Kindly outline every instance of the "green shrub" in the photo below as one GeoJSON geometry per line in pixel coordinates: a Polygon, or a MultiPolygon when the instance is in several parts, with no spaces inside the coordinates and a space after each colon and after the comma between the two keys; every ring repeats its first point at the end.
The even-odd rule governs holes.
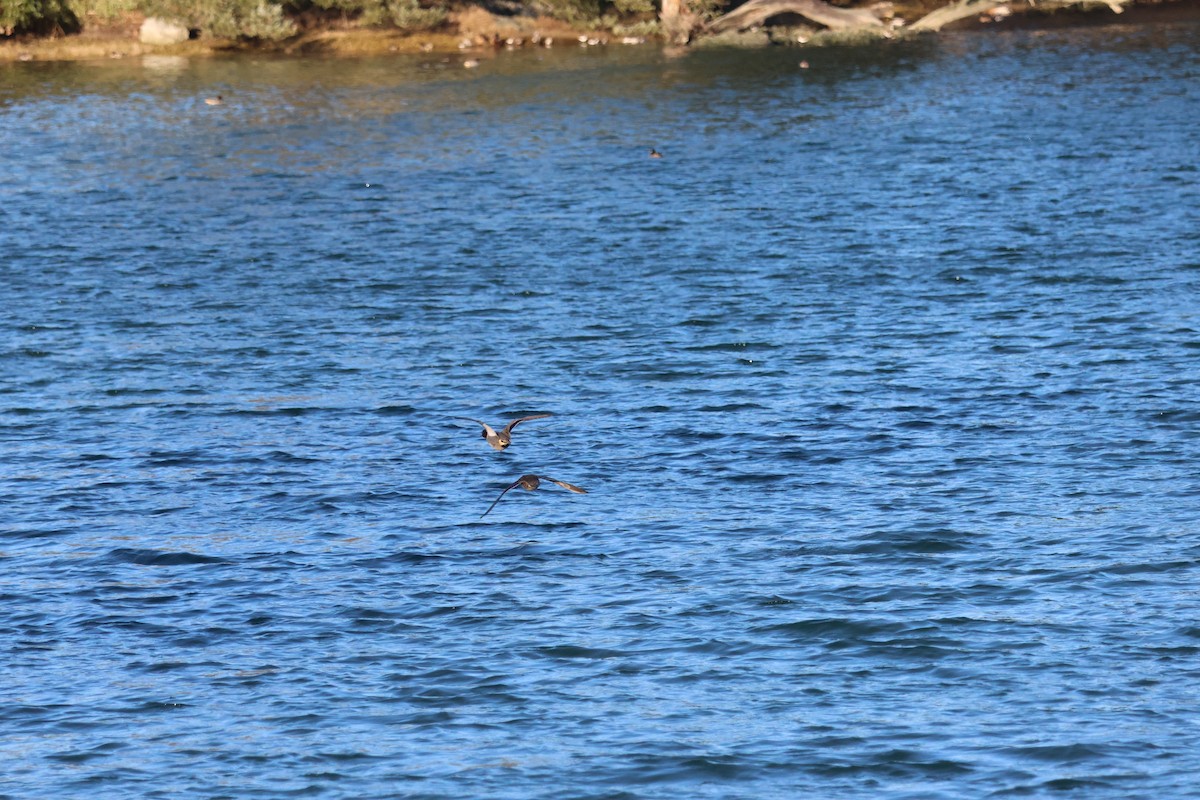
{"type": "Polygon", "coordinates": [[[612,0],[611,5],[614,10],[619,14],[625,16],[629,15],[650,14],[656,14],[657,9],[653,0],[612,0]]]}
{"type": "Polygon", "coordinates": [[[277,40],[287,38],[296,32],[294,24],[284,16],[281,5],[265,0],[145,0],[141,5],[146,14],[179,21],[189,27],[199,29],[205,34],[216,38],[277,40]]]}
{"type": "Polygon", "coordinates": [[[427,7],[421,5],[420,0],[312,0],[312,5],[329,10],[338,10],[349,16],[354,16],[361,24],[369,26],[392,26],[411,31],[432,29],[442,24],[447,16],[447,9],[440,1],[427,7]]]}
{"type": "Polygon", "coordinates": [[[142,4],[137,0],[66,0],[76,16],[85,25],[95,20],[112,22],[132,13],[140,11],[142,4]]]}
{"type": "Polygon", "coordinates": [[[390,0],[386,4],[388,11],[388,21],[399,28],[407,30],[428,30],[437,27],[443,23],[448,15],[445,6],[438,6],[427,8],[422,7],[417,0],[390,0]]]}
{"type": "Polygon", "coordinates": [[[626,24],[618,22],[609,26],[614,36],[629,37],[656,37],[662,35],[662,25],[656,17],[626,24]]]}
{"type": "Polygon", "coordinates": [[[611,27],[612,19],[627,19],[631,17],[657,17],[659,5],[655,0],[528,0],[527,7],[532,13],[557,18],[573,25],[611,27]]]}
{"type": "Polygon", "coordinates": [[[603,0],[533,0],[528,5],[534,13],[560,19],[571,24],[580,25],[596,24],[600,17],[606,4],[603,0]]]}
{"type": "Polygon", "coordinates": [[[724,13],[727,9],[726,3],[721,0],[687,0],[686,7],[691,13],[696,15],[699,19],[706,20],[712,20],[724,13]]]}
{"type": "Polygon", "coordinates": [[[0,33],[8,37],[16,33],[32,33],[45,34],[55,32],[73,32],[79,29],[78,19],[65,0],[0,0],[0,33]]]}

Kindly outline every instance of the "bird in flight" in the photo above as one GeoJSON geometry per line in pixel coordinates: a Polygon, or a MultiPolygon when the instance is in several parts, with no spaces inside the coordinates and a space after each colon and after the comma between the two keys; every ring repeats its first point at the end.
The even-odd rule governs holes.
{"type": "Polygon", "coordinates": [[[572,484],[545,476],[540,476],[532,474],[525,474],[502,491],[480,518],[486,516],[499,502],[507,492],[515,488],[520,487],[530,491],[536,490],[540,486],[542,481],[548,481],[574,493],[587,494],[586,490],[572,484]]]}
{"type": "Polygon", "coordinates": [[[523,422],[553,416],[550,414],[545,413],[521,417],[510,422],[501,431],[496,431],[486,423],[478,419],[463,417],[454,417],[458,419],[462,419],[472,421],[483,426],[482,435],[490,446],[498,451],[504,451],[511,443],[511,431],[519,424],[523,422]]]}

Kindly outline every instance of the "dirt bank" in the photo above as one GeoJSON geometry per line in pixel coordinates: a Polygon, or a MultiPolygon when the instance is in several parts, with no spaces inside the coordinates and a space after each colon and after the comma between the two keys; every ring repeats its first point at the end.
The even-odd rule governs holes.
{"type": "Polygon", "coordinates": [[[148,45],[139,41],[138,33],[143,17],[130,15],[118,21],[85,25],[79,34],[40,37],[22,36],[0,39],[0,61],[35,61],[84,60],[159,55],[207,56],[243,52],[260,52],[300,55],[340,56],[367,56],[391,53],[444,52],[493,47],[538,45],[576,43],[579,36],[611,38],[611,34],[574,28],[561,21],[545,17],[499,17],[477,7],[451,14],[448,25],[435,32],[409,33],[396,29],[361,28],[348,25],[314,26],[283,42],[233,41],[202,37],[175,45],[164,46],[148,45]]]}
{"type": "MultiPolygon", "coordinates": [[[[577,28],[549,17],[504,17],[473,7],[452,14],[442,31],[412,34],[397,30],[360,28],[347,25],[315,26],[284,42],[253,42],[200,38],[169,46],[145,45],[137,37],[142,18],[133,14],[115,22],[86,24],[79,34],[42,37],[16,37],[0,39],[0,62],[114,59],[151,55],[177,55],[199,57],[245,52],[344,57],[367,56],[397,53],[470,51],[501,47],[578,46],[579,37],[597,44],[632,40],[609,31],[577,28]]],[[[946,29],[978,28],[1051,27],[1080,24],[1145,23],[1200,18],[1200,0],[1139,0],[1126,6],[1120,15],[1102,2],[1048,12],[1034,2],[996,0],[993,13],[982,13],[955,22],[946,29]]],[[[888,14],[912,22],[943,3],[938,0],[905,0],[889,5],[888,14]]]]}

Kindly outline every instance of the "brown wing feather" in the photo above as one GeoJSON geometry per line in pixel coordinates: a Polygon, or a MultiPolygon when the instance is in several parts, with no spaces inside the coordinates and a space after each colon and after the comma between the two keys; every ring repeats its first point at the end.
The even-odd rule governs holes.
{"type": "Polygon", "coordinates": [[[519,423],[532,420],[550,417],[553,414],[543,413],[521,417],[510,422],[505,426],[504,431],[509,434],[519,423]]]}
{"type": "Polygon", "coordinates": [[[481,518],[487,515],[503,497],[510,490],[520,485],[520,481],[517,481],[505,488],[496,499],[480,517],[481,518]]]}
{"type": "Polygon", "coordinates": [[[575,493],[586,494],[587,490],[569,483],[555,479],[546,476],[542,476],[543,479],[548,480],[567,490],[575,493]]]}
{"type": "Polygon", "coordinates": [[[453,417],[454,419],[458,419],[471,421],[482,426],[485,437],[490,436],[496,436],[496,432],[486,423],[480,420],[466,417],[453,417]]]}

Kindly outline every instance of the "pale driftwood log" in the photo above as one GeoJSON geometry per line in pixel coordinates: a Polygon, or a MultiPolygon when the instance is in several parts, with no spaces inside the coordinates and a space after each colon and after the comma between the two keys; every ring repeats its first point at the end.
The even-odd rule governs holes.
{"type": "Polygon", "coordinates": [[[1105,5],[1109,7],[1114,13],[1119,14],[1125,11],[1124,5],[1132,4],[1133,0],[1050,0],[1050,2],[1038,1],[1037,8],[1045,10],[1046,9],[1064,8],[1070,6],[1088,6],[1105,5]]]}
{"type": "MultiPolygon", "coordinates": [[[[916,31],[928,30],[935,31],[950,23],[970,17],[983,14],[998,6],[1010,6],[1003,0],[962,0],[938,9],[921,18],[911,25],[907,30],[916,31]]],[[[1040,0],[1035,7],[1040,10],[1045,10],[1080,5],[1107,5],[1115,14],[1124,12],[1123,6],[1133,0],[1048,0],[1040,0]]],[[[1030,0],[1029,5],[1034,7],[1034,1],[1030,0]]]]}
{"type": "Polygon", "coordinates": [[[750,0],[733,11],[711,22],[705,31],[713,34],[731,30],[743,30],[764,23],[768,18],[785,13],[794,13],[834,30],[882,26],[882,21],[866,9],[845,9],[834,7],[820,0],[750,0]]]}
{"type": "Polygon", "coordinates": [[[961,0],[959,2],[937,9],[921,18],[907,28],[911,31],[917,31],[926,30],[937,31],[946,24],[970,17],[982,14],[989,9],[1002,4],[1002,0],[961,0]]]}

